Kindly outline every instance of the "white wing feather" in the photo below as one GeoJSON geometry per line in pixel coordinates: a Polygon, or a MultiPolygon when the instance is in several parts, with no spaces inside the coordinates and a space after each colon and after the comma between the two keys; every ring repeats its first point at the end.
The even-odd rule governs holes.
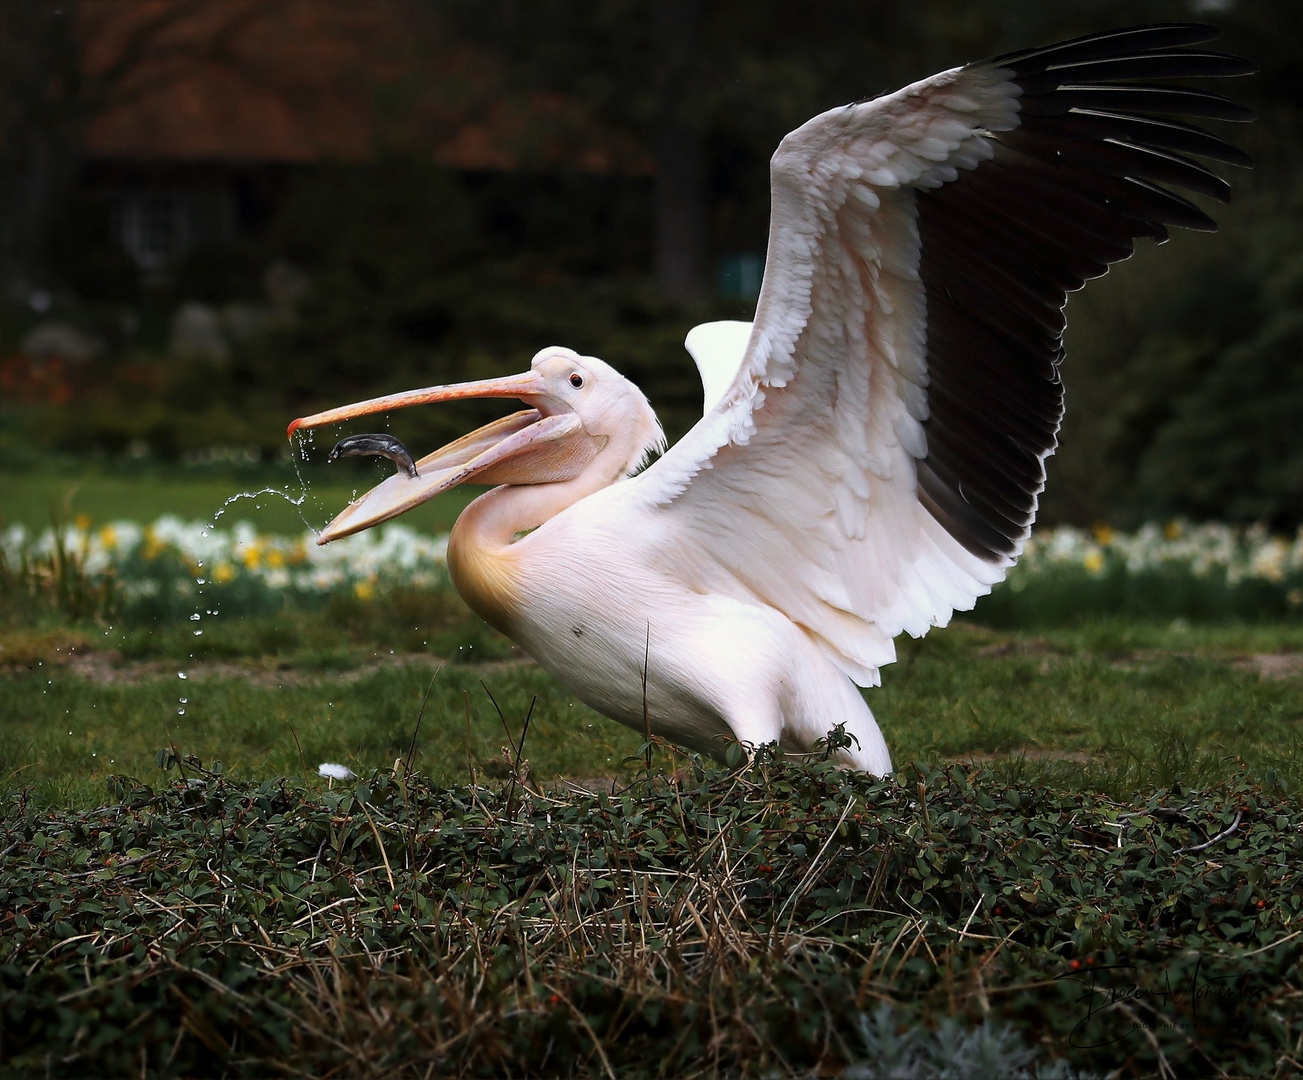
{"type": "Polygon", "coordinates": [[[621,494],[658,515],[666,553],[681,574],[690,567],[699,586],[775,607],[817,640],[838,666],[863,686],[878,682],[878,667],[896,658],[892,639],[903,630],[919,636],[988,591],[1014,559],[988,562],[968,552],[933,518],[917,499],[916,459],[926,454],[927,387],[925,300],[919,277],[919,240],[913,189],[939,186],[992,155],[985,133],[1017,126],[1017,91],[1007,71],[972,66],[942,73],[886,97],[822,113],[786,137],[771,162],[772,204],[769,250],[754,328],[744,360],[720,404],[621,494]]]}
{"type": "Polygon", "coordinates": [[[698,325],[688,332],[685,339],[685,347],[696,364],[703,383],[703,416],[711,412],[731,387],[743,363],[753,326],[752,322],[732,321],[716,321],[698,325]]]}

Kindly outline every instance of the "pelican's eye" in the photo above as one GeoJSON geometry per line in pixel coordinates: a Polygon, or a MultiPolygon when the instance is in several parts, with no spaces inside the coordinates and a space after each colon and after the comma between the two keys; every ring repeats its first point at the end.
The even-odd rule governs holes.
{"type": "Polygon", "coordinates": [[[569,381],[572,387],[579,389],[583,387],[584,383],[583,377],[577,373],[572,373],[569,377],[569,381]]]}

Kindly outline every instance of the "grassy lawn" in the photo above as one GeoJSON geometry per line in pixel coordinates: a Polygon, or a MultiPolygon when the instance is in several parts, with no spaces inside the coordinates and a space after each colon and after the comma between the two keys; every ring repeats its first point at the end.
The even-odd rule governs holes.
{"type": "MultiPolygon", "coordinates": [[[[526,753],[535,779],[609,775],[637,752],[640,737],[589,710],[446,595],[434,594],[425,605],[338,605],[332,610],[215,622],[198,642],[185,627],[88,632],[71,629],[0,633],[0,656],[12,659],[0,676],[6,719],[0,738],[0,773],[36,784],[44,799],[85,805],[103,797],[106,774],[152,775],[156,750],[170,745],[247,778],[301,774],[300,747],[310,772],[325,759],[362,771],[389,765],[408,750],[425,691],[431,686],[418,741],[419,767],[439,783],[455,783],[501,758],[505,721],[517,733],[534,702],[526,753]]],[[[884,670],[884,686],[867,693],[900,769],[910,762],[986,761],[1001,772],[1115,794],[1173,782],[1204,783],[1236,775],[1240,762],[1297,792],[1303,782],[1303,629],[1233,625],[1176,629],[1119,622],[1037,633],[994,631],[961,622],[918,643],[902,642],[900,662],[884,670]]]]}
{"type": "MultiPolygon", "coordinates": [[[[95,525],[122,520],[150,522],[165,514],[200,522],[248,520],[262,533],[296,536],[308,528],[320,529],[356,495],[382,478],[386,471],[348,463],[341,469],[314,467],[297,474],[289,463],[277,468],[267,466],[238,472],[156,467],[128,470],[122,467],[44,467],[30,471],[14,467],[0,470],[0,527],[18,523],[34,531],[46,528],[54,518],[68,522],[83,514],[95,525]]],[[[413,527],[432,532],[446,532],[467,503],[481,490],[469,488],[442,495],[403,519],[413,527]]]]}

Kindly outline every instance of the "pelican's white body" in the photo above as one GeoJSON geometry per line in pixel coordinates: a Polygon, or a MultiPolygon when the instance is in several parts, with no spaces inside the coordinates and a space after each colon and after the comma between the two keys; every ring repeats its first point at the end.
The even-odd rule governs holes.
{"type": "Polygon", "coordinates": [[[859,690],[793,622],[771,606],[736,599],[721,592],[695,591],[687,584],[673,531],[648,522],[616,535],[606,513],[606,492],[619,493],[619,485],[584,499],[512,545],[522,570],[520,615],[511,625],[511,636],[585,704],[639,732],[649,719],[658,735],[700,752],[721,757],[730,739],[757,746],[776,741],[788,752],[808,752],[839,723],[859,744],[839,756],[849,764],[882,775],[892,767],[886,744],[859,690]]]}

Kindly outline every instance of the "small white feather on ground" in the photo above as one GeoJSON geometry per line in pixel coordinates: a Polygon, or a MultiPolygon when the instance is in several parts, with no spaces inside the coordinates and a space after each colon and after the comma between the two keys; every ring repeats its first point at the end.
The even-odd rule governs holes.
{"type": "Polygon", "coordinates": [[[356,774],[346,766],[339,764],[326,762],[319,765],[318,770],[319,775],[330,779],[349,780],[356,778],[356,774]]]}

